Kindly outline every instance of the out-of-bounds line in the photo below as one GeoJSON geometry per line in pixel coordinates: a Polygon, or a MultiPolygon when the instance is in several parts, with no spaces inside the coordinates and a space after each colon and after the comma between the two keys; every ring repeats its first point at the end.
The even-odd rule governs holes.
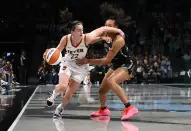
{"type": "Polygon", "coordinates": [[[25,110],[32,98],[38,89],[39,87],[38,85],[37,87],[27,102],[17,117],[8,130],[8,131],[12,131],[13,130],[20,119],[25,110]]]}

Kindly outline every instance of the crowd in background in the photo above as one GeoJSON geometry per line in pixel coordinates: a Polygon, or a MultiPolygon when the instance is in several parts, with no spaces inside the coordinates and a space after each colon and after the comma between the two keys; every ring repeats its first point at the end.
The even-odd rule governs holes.
{"type": "Polygon", "coordinates": [[[38,70],[37,75],[39,79],[39,84],[57,84],[58,82],[58,77],[59,65],[53,66],[49,65],[44,61],[43,61],[38,70]]]}
{"type": "MultiPolygon", "coordinates": [[[[149,1],[145,1],[142,3],[137,2],[129,4],[121,4],[120,1],[110,2],[115,4],[125,10],[126,14],[130,15],[133,24],[126,29],[122,29],[125,33],[130,50],[132,50],[137,60],[137,74],[133,80],[137,83],[165,82],[164,79],[169,79],[186,75],[188,71],[191,72],[190,68],[191,66],[191,32],[190,15],[187,7],[183,5],[189,3],[189,1],[185,2],[181,1],[176,1],[173,6],[169,6],[172,1],[166,1],[168,4],[163,3],[159,4],[149,1]],[[181,8],[185,7],[185,9],[181,8]]],[[[69,5],[68,8],[63,7],[63,3],[68,4],[64,0],[62,4],[58,3],[59,7],[54,8],[51,2],[44,3],[39,6],[27,3],[23,8],[14,6],[15,9],[25,10],[23,15],[18,13],[16,18],[12,19],[13,16],[6,14],[10,18],[1,18],[2,22],[1,23],[2,33],[1,41],[10,40],[8,33],[11,32],[15,34],[10,38],[14,40],[27,41],[28,45],[28,57],[30,57],[30,74],[33,78],[35,74],[40,79],[39,83],[46,84],[55,84],[58,80],[58,76],[59,66],[51,66],[44,63],[40,65],[42,58],[39,57],[46,48],[56,47],[61,37],[68,33],[67,25],[69,21],[75,20],[76,18],[84,22],[84,33],[92,31],[96,27],[102,26],[103,22],[100,17],[99,8],[99,4],[92,4],[92,8],[97,5],[97,9],[88,10],[88,8],[82,8],[78,7],[78,10],[74,11],[69,5]],[[89,14],[93,14],[95,17],[89,17],[89,14]],[[21,18],[25,18],[23,24],[21,18]],[[3,36],[8,36],[7,38],[3,36]],[[51,16],[51,19],[48,17],[51,16]]],[[[15,74],[17,81],[22,84],[26,84],[27,70],[26,66],[21,66],[21,62],[17,62],[20,66],[18,67],[9,60],[9,62],[13,64],[13,73],[15,74]]],[[[100,44],[91,45],[89,48],[88,56],[98,58],[105,56],[104,44],[100,43],[100,44]]],[[[91,70],[92,80],[97,79],[100,81],[104,74],[108,69],[109,67],[105,66],[95,65],[95,69],[91,70]]],[[[87,4],[82,6],[91,6],[87,4]]],[[[170,81],[174,83],[178,81],[170,81]]]]}
{"type": "Polygon", "coordinates": [[[14,80],[15,76],[13,71],[13,67],[11,61],[9,61],[5,58],[7,57],[3,57],[1,58],[0,59],[0,87],[2,92],[6,90],[11,88],[12,84],[16,84],[16,82],[14,82],[15,78],[14,80]]]}
{"type": "MultiPolygon", "coordinates": [[[[171,61],[169,60],[168,56],[162,56],[159,54],[153,54],[151,55],[138,55],[136,56],[137,64],[137,71],[136,75],[133,79],[133,83],[137,83],[139,84],[144,83],[148,84],[149,83],[161,83],[161,80],[167,80],[172,78],[176,76],[173,74],[173,70],[171,65],[171,61]]],[[[58,77],[59,65],[55,66],[48,65],[48,64],[43,61],[39,69],[37,74],[39,79],[39,84],[56,84],[58,81],[58,77]]],[[[109,68],[109,66],[101,65],[93,65],[95,68],[90,71],[91,81],[92,83],[96,83],[97,81],[101,82],[103,77],[109,68]]],[[[104,57],[100,54],[97,54],[93,57],[96,58],[104,57]]],[[[187,61],[191,61],[190,57],[187,57],[187,61]]],[[[184,59],[185,55],[184,56],[183,54],[182,59],[184,59]]],[[[127,81],[129,84],[128,80],[127,81]]]]}
{"type": "MultiPolygon", "coordinates": [[[[133,79],[134,83],[155,83],[168,82],[168,80],[182,75],[185,76],[189,76],[188,71],[190,71],[191,65],[191,51],[190,45],[191,31],[186,27],[181,26],[182,21],[180,20],[181,16],[177,14],[175,22],[168,19],[169,13],[152,13],[150,17],[151,24],[148,26],[147,30],[142,31],[141,27],[138,27],[135,22],[125,31],[127,40],[129,45],[129,49],[133,52],[136,58],[137,62],[137,74],[133,79]]],[[[59,66],[50,67],[46,64],[42,64],[39,69],[38,74],[40,79],[40,83],[48,83],[55,84],[57,81],[57,75],[59,66]]],[[[90,45],[87,57],[94,58],[103,58],[107,51],[106,48],[107,44],[103,42],[98,42],[98,44],[90,45]]],[[[107,66],[93,65],[96,67],[91,72],[91,80],[93,83],[97,81],[101,82],[101,81],[106,71],[110,68],[107,66]]]]}
{"type": "Polygon", "coordinates": [[[0,56],[0,92],[3,93],[9,90],[11,90],[14,85],[23,84],[21,85],[26,85],[27,83],[27,69],[26,62],[27,60],[25,51],[21,51],[21,53],[7,52],[2,53],[0,56]]]}

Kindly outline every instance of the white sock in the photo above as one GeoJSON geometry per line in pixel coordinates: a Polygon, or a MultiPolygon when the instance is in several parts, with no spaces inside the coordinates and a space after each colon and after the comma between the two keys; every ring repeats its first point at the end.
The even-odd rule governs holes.
{"type": "Polygon", "coordinates": [[[65,105],[62,103],[58,105],[58,109],[64,109],[65,105]]]}
{"type": "Polygon", "coordinates": [[[61,103],[61,104],[64,109],[65,105],[65,104],[61,103]]]}
{"type": "Polygon", "coordinates": [[[56,93],[56,90],[54,88],[52,96],[54,97],[54,99],[61,93],[56,93]]]}

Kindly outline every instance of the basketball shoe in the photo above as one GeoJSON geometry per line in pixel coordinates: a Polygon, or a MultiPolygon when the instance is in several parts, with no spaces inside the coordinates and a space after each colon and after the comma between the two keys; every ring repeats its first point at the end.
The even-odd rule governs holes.
{"type": "Polygon", "coordinates": [[[98,111],[94,112],[93,111],[90,115],[91,117],[104,116],[110,116],[110,111],[107,107],[104,109],[99,109],[98,111]]]}
{"type": "Polygon", "coordinates": [[[53,119],[56,119],[61,117],[63,110],[64,112],[64,107],[62,103],[58,105],[53,115],[53,119]]]}
{"type": "Polygon", "coordinates": [[[132,105],[130,106],[123,111],[122,112],[123,116],[122,116],[121,120],[127,120],[134,116],[135,115],[139,113],[137,112],[139,112],[137,108],[132,105]]]}
{"type": "Polygon", "coordinates": [[[54,102],[56,98],[56,97],[60,94],[55,92],[57,91],[53,90],[53,93],[51,95],[47,100],[47,106],[50,107],[54,105],[54,102]]]}
{"type": "Polygon", "coordinates": [[[50,107],[54,105],[54,99],[55,99],[53,95],[51,95],[47,100],[47,106],[50,107]]]}

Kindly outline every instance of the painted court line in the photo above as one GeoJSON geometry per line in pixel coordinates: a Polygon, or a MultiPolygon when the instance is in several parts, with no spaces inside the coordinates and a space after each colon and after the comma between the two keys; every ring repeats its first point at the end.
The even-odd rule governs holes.
{"type": "Polygon", "coordinates": [[[23,108],[17,117],[8,130],[8,131],[12,131],[13,130],[20,119],[21,117],[28,105],[34,95],[39,87],[40,86],[38,86],[33,93],[23,108]]]}

